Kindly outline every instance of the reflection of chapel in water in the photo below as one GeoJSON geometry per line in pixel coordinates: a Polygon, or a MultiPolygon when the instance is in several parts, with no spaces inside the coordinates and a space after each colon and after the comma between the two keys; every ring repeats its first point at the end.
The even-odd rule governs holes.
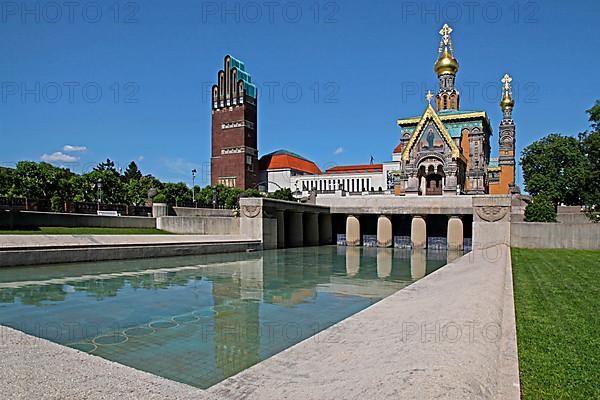
{"type": "MultiPolygon", "coordinates": [[[[307,249],[291,249],[284,253],[268,252],[262,258],[240,262],[229,274],[212,277],[212,294],[215,308],[214,333],[215,359],[216,365],[224,377],[231,376],[263,359],[265,355],[260,353],[266,340],[281,340],[281,333],[274,329],[274,339],[264,330],[267,323],[276,322],[261,320],[260,307],[271,304],[292,308],[313,300],[321,293],[375,299],[383,298],[451,261],[462,253],[444,252],[409,251],[389,248],[338,247],[314,249],[314,254],[307,253],[307,249]]],[[[286,343],[282,343],[282,349],[286,347],[286,343]]],[[[314,315],[316,321],[320,316],[314,315]]]]}

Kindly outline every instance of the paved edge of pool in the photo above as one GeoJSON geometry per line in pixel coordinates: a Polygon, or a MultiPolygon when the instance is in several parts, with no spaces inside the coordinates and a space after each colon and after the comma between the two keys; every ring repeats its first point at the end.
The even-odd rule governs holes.
{"type": "Polygon", "coordinates": [[[314,399],[450,399],[520,399],[515,323],[510,258],[510,246],[498,244],[490,248],[474,251],[332,327],[208,389],[209,393],[225,398],[249,400],[291,398],[314,399]]]}
{"type": "Polygon", "coordinates": [[[0,398],[7,399],[132,399],[210,399],[214,398],[201,390],[138,370],[41,339],[23,333],[0,325],[0,398]]]}
{"type": "Polygon", "coordinates": [[[132,235],[128,236],[110,235],[42,235],[22,236],[0,236],[0,267],[26,266],[48,264],[101,261],[182,256],[253,251],[262,249],[262,243],[257,240],[251,240],[242,236],[182,235],[132,235]]]}
{"type": "Polygon", "coordinates": [[[3,327],[0,348],[0,398],[63,398],[116,399],[122,397],[152,399],[273,399],[292,398],[315,399],[376,399],[397,398],[408,399],[443,398],[450,399],[519,399],[519,383],[510,256],[510,248],[504,244],[495,246],[495,256],[490,256],[488,249],[471,252],[404,289],[316,335],[204,391],[143,372],[3,327]]]}

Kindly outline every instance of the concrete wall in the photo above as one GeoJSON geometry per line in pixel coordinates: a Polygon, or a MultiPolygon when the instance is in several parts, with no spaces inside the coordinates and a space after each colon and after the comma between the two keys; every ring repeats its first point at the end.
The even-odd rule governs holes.
{"type": "MultiPolygon", "coordinates": [[[[250,250],[261,250],[263,245],[258,241],[245,240],[227,241],[223,237],[220,241],[192,242],[184,237],[176,236],[180,243],[166,240],[162,243],[153,241],[144,244],[145,239],[135,241],[137,243],[76,245],[66,246],[62,245],[63,238],[47,238],[46,241],[54,241],[58,246],[54,247],[38,244],[29,248],[9,248],[10,243],[0,243],[0,267],[7,267],[31,265],[40,265],[113,260],[139,259],[225,253],[244,252],[250,250]]],[[[87,236],[88,242],[100,242],[101,237],[87,236]]],[[[31,236],[31,240],[39,239],[31,236]]],[[[151,238],[156,240],[161,238],[151,238]]]]}
{"type": "Polygon", "coordinates": [[[189,217],[177,216],[175,217],[161,217],[157,218],[157,228],[169,232],[179,234],[219,235],[240,235],[240,219],[232,217],[189,217]]]}
{"type": "Polygon", "coordinates": [[[233,217],[233,210],[225,209],[199,208],[173,207],[173,210],[176,216],[181,217],[190,217],[194,216],[205,217],[233,217]]]}
{"type": "Polygon", "coordinates": [[[523,248],[559,248],[582,249],[600,249],[600,224],[593,224],[589,223],[579,224],[551,223],[512,223],[510,231],[511,233],[511,246],[523,248]]]}
{"type": "Polygon", "coordinates": [[[151,229],[156,228],[156,222],[154,218],[146,217],[112,217],[82,214],[67,214],[32,212],[0,212],[0,229],[6,229],[36,227],[88,227],[111,228],[142,228],[151,229]]]}
{"type": "Polygon", "coordinates": [[[557,221],[561,223],[570,224],[581,224],[592,223],[585,213],[581,212],[581,207],[577,206],[560,206],[557,210],[557,221]]]}
{"type": "Polygon", "coordinates": [[[359,196],[318,195],[316,199],[316,204],[320,206],[330,207],[333,214],[382,214],[393,215],[397,214],[410,215],[429,215],[433,214],[460,215],[473,215],[474,202],[475,196],[405,196],[383,195],[359,196]]]}

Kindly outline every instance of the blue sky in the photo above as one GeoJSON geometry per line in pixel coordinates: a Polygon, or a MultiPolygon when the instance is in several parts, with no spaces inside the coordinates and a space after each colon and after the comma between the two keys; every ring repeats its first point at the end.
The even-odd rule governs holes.
{"type": "Polygon", "coordinates": [[[235,2],[231,1],[122,1],[83,2],[71,7],[59,2],[3,2],[0,17],[0,139],[0,160],[5,166],[20,160],[64,160],[78,173],[109,157],[123,167],[134,159],[143,171],[169,181],[189,181],[192,167],[201,170],[200,184],[207,184],[210,155],[210,89],[227,53],[243,60],[262,92],[259,107],[259,145],[261,154],[285,147],[315,161],[323,168],[336,164],[368,163],[371,155],[379,162],[388,160],[400,137],[395,119],[423,113],[426,90],[438,90],[433,64],[436,59],[440,27],[447,21],[454,29],[455,52],[461,67],[456,81],[461,91],[461,109],[486,110],[494,127],[493,156],[497,150],[497,128],[502,114],[498,106],[500,79],[506,71],[514,77],[517,101],[515,112],[518,149],[549,133],[575,134],[588,128],[586,111],[600,95],[600,75],[598,71],[600,40],[596,27],[600,3],[589,1],[454,2],[364,1],[235,2]]]}

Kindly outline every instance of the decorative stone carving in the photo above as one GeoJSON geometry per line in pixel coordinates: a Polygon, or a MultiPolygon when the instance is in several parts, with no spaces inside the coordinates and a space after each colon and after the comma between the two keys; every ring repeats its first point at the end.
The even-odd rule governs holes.
{"type": "Polygon", "coordinates": [[[260,215],[262,211],[262,207],[260,206],[245,205],[241,207],[241,209],[242,215],[248,218],[255,218],[260,215]]]}
{"type": "Polygon", "coordinates": [[[474,208],[477,214],[483,221],[490,222],[496,222],[504,219],[507,215],[511,207],[493,206],[485,206],[481,207],[474,208]]]}

